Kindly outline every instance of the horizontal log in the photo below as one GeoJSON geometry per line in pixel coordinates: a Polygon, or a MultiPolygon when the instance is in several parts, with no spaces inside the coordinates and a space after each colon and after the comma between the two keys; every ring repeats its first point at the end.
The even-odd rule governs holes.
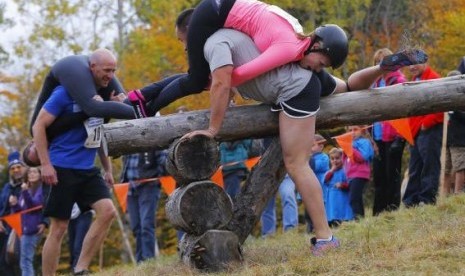
{"type": "MultiPolygon", "coordinates": [[[[369,124],[379,121],[453,110],[465,110],[465,75],[420,82],[410,82],[378,89],[371,89],[332,95],[321,99],[320,104],[321,108],[317,115],[317,129],[323,129],[356,124],[369,124]]],[[[103,128],[104,136],[104,147],[109,155],[114,156],[137,152],[143,152],[153,148],[159,149],[168,147],[175,139],[193,130],[208,128],[210,111],[203,110],[178,114],[117,122],[105,124],[103,128]]],[[[246,138],[259,138],[278,134],[278,119],[276,113],[271,113],[268,105],[249,105],[228,108],[222,128],[218,135],[216,140],[234,140],[246,138]]]]}

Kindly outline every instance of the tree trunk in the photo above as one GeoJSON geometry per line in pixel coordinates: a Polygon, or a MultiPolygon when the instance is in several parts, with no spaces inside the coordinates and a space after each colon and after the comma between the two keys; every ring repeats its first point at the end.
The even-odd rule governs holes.
{"type": "MultiPolygon", "coordinates": [[[[320,104],[321,108],[317,116],[317,129],[322,129],[355,124],[368,124],[379,121],[452,110],[465,110],[465,75],[428,81],[418,82],[410,82],[378,89],[364,90],[333,95],[321,99],[320,104]]],[[[155,117],[117,122],[104,125],[104,145],[109,155],[115,156],[137,152],[143,152],[153,148],[166,148],[177,138],[190,131],[208,128],[210,112],[203,110],[159,117],[155,117]]],[[[277,135],[278,131],[278,115],[269,111],[269,105],[250,105],[250,106],[229,107],[222,127],[216,139],[221,141],[263,137],[277,135]]]]}

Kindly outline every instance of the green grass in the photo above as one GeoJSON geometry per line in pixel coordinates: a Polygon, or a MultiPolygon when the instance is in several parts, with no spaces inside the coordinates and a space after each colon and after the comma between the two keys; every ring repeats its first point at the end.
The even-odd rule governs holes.
{"type": "MultiPolygon", "coordinates": [[[[244,245],[244,255],[245,261],[242,266],[215,275],[375,275],[465,275],[465,195],[441,198],[437,205],[405,209],[375,217],[368,217],[358,222],[345,223],[333,231],[342,242],[342,247],[321,257],[312,257],[309,250],[309,235],[305,234],[303,228],[264,239],[249,238],[244,245]]],[[[203,274],[180,263],[177,256],[163,256],[155,260],[136,266],[130,265],[114,267],[96,275],[201,275],[203,274]]]]}

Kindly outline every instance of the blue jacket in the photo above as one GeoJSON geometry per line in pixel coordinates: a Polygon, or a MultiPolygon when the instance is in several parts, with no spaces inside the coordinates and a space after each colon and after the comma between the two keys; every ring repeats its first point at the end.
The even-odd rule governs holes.
{"type": "MultiPolygon", "coordinates": [[[[32,196],[30,190],[24,190],[22,191],[18,201],[18,204],[12,208],[14,212],[17,212],[29,209],[37,206],[44,205],[44,194],[46,194],[49,186],[41,185],[35,192],[32,196]]],[[[42,224],[48,226],[49,223],[48,218],[44,217],[42,209],[32,211],[21,215],[22,228],[23,234],[28,235],[32,235],[37,234],[38,230],[37,225],[42,224]]]]}

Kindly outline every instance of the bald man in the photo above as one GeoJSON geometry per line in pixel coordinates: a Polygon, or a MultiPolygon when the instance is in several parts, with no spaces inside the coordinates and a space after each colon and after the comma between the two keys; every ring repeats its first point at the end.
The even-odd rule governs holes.
{"type": "MultiPolygon", "coordinates": [[[[66,116],[85,111],[77,99],[72,93],[87,93],[91,90],[82,90],[81,87],[92,88],[96,91],[106,91],[113,84],[116,67],[116,58],[107,50],[101,49],[94,52],[87,58],[89,75],[86,83],[76,83],[69,89],[65,86],[60,84],[56,85],[43,104],[32,127],[35,145],[42,167],[42,178],[45,183],[51,185],[51,190],[43,213],[51,219],[50,231],[43,248],[42,263],[42,275],[54,275],[58,265],[62,240],[67,228],[73,205],[75,201],[83,212],[92,209],[96,211],[96,219],[92,224],[84,240],[80,257],[74,269],[75,274],[84,275],[88,272],[88,268],[92,258],[102,243],[115,215],[115,208],[112,202],[107,184],[112,185],[113,181],[111,164],[100,147],[98,127],[103,123],[103,118],[90,118],[84,122],[54,137],[48,143],[46,129],[53,123],[58,116],[66,116]],[[105,174],[102,178],[99,168],[94,167],[94,161],[98,151],[105,174]]],[[[102,99],[104,95],[98,96],[94,95],[84,102],[94,101],[98,103],[95,108],[104,108],[102,99]]],[[[93,111],[92,116],[98,116],[102,113],[93,111]]],[[[129,109],[133,115],[132,108],[127,105],[121,104],[129,109]]],[[[65,78],[75,77],[68,74],[65,78]]]]}
{"type": "MultiPolygon", "coordinates": [[[[113,68],[116,69],[116,58],[108,49],[98,49],[90,55],[74,55],[63,58],[54,64],[45,79],[30,123],[31,128],[35,121],[40,110],[55,88],[60,85],[66,89],[70,96],[81,108],[84,114],[90,117],[98,117],[124,119],[131,119],[135,118],[133,108],[125,104],[116,102],[107,102],[108,98],[112,95],[124,94],[124,90],[112,71],[111,79],[108,74],[103,81],[107,85],[99,85],[98,76],[102,74],[100,68],[102,64],[113,63],[113,68]],[[106,101],[102,102],[92,98],[98,94],[106,101]]],[[[68,125],[66,121],[63,125],[68,125]]],[[[57,122],[61,120],[60,117],[57,122]]]]}

